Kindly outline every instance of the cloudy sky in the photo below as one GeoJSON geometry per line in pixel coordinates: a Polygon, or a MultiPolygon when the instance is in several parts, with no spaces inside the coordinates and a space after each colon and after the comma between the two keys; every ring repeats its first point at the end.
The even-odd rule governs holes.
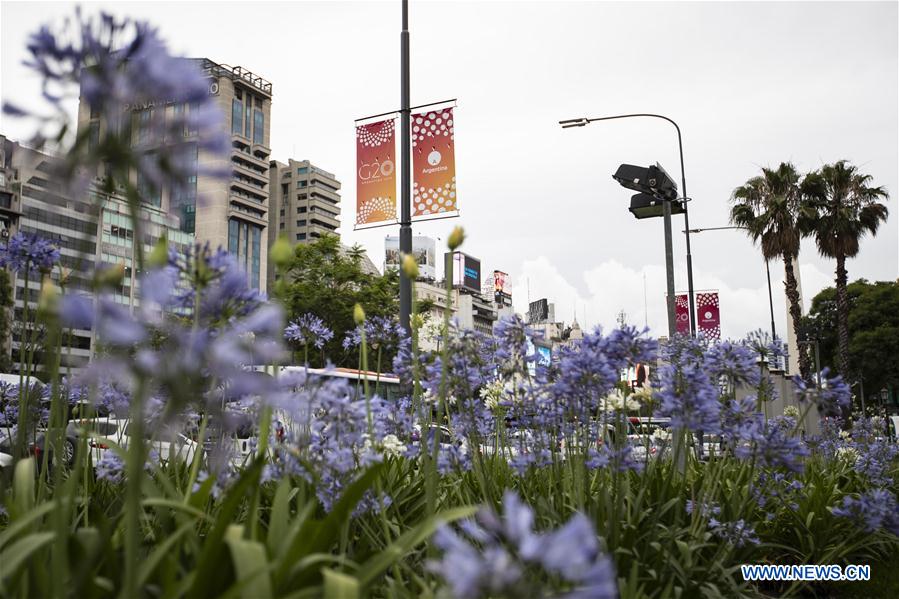
{"type": "MultiPolygon", "coordinates": [[[[410,10],[412,105],[456,97],[457,178],[462,218],[416,225],[413,232],[445,239],[454,224],[463,225],[469,235],[463,250],[482,259],[484,271],[503,270],[511,274],[515,306],[524,312],[528,299],[550,298],[560,319],[611,325],[622,310],[627,320],[665,334],[662,219],[636,221],[627,210],[629,194],[610,178],[620,163],[647,165],[657,161],[680,179],[675,129],[661,120],[629,119],[562,131],[556,121],[574,117],[654,111],[675,119],[682,128],[692,227],[727,226],[728,199],[732,190],[767,166],[790,160],[802,171],[847,158],[889,191],[890,218],[877,237],[863,242],[860,256],[848,263],[850,279],[895,280],[899,274],[898,196],[899,190],[899,76],[896,2],[632,3],[594,2],[480,2],[413,2],[410,10]]],[[[386,228],[354,232],[354,119],[398,108],[400,2],[220,2],[84,3],[85,12],[104,10],[154,22],[176,53],[244,67],[273,82],[272,158],[308,159],[339,176],[343,183],[343,241],[365,245],[376,264],[381,264],[386,228]]],[[[735,337],[768,325],[767,289],[762,255],[740,231],[709,231],[692,237],[695,288],[720,291],[723,335],[735,337]]],[[[74,3],[2,2],[2,98],[29,106],[39,97],[36,79],[20,66],[28,32],[73,13],[74,3]]],[[[805,302],[833,280],[833,262],[819,257],[812,241],[804,242],[800,259],[805,302]]],[[[687,287],[682,217],[675,217],[675,274],[678,291],[687,287]]],[[[783,265],[771,263],[778,329],[784,331],[783,265]]],[[[4,117],[0,131],[14,139],[27,139],[29,129],[4,117]]]]}

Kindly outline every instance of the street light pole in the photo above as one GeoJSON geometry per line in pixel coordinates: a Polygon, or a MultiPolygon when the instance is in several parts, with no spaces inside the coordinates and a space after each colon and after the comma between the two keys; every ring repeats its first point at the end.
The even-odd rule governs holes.
{"type": "Polygon", "coordinates": [[[668,321],[668,331],[669,339],[673,340],[676,333],[675,292],[673,261],[671,210],[671,201],[663,201],[664,236],[667,286],[666,301],[668,321]]]}
{"type": "MultiPolygon", "coordinates": [[[[401,129],[400,133],[401,143],[401,212],[399,246],[401,254],[412,254],[412,247],[410,180],[411,176],[410,167],[410,65],[409,51],[410,47],[408,24],[408,0],[402,0],[401,63],[401,129]]],[[[411,334],[412,282],[401,267],[400,270],[400,324],[407,334],[411,334]]]]}
{"type": "MultiPolygon", "coordinates": [[[[682,186],[681,191],[684,209],[687,273],[688,283],[688,299],[689,303],[691,336],[696,337],[696,325],[693,274],[688,210],[689,199],[686,186],[681,130],[674,120],[666,116],[652,113],[636,113],[594,118],[569,119],[560,122],[563,128],[581,127],[592,122],[630,118],[642,117],[657,118],[667,121],[675,127],[678,139],[679,152],[682,186]]],[[[673,311],[674,298],[671,299],[673,311]]]]}

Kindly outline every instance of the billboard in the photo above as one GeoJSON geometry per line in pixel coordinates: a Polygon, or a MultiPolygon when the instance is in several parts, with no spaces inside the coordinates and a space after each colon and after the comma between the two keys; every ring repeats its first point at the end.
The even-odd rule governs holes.
{"type": "Polygon", "coordinates": [[[718,292],[696,293],[696,308],[699,332],[705,337],[712,339],[720,339],[721,334],[720,329],[720,308],[718,292]]]}
{"type": "Polygon", "coordinates": [[[356,168],[357,184],[356,226],[397,220],[396,207],[395,128],[395,118],[356,127],[357,153],[357,163],[356,168]]]}
{"type": "Polygon", "coordinates": [[[688,294],[679,294],[675,296],[675,311],[676,333],[685,336],[690,336],[690,328],[689,303],[688,294]]]}
{"type": "MultiPolygon", "coordinates": [[[[415,258],[419,268],[419,277],[432,280],[436,279],[436,240],[425,236],[413,236],[412,241],[412,254],[415,258]]],[[[386,236],[385,241],[385,269],[390,268],[399,269],[400,263],[399,236],[386,236]]]]}
{"type": "Polygon", "coordinates": [[[423,112],[412,115],[411,124],[413,175],[412,217],[426,217],[437,214],[448,216],[457,213],[454,147],[454,121],[452,108],[423,112]]]}
{"type": "Polygon", "coordinates": [[[494,289],[494,293],[505,293],[510,294],[510,288],[508,274],[497,270],[493,270],[494,289]]]}
{"type": "Polygon", "coordinates": [[[530,303],[528,313],[528,323],[536,323],[546,321],[549,317],[549,306],[547,298],[543,298],[530,303]]]}
{"type": "Polygon", "coordinates": [[[453,286],[465,289],[477,293],[481,293],[481,266],[479,260],[461,252],[456,252],[452,254],[453,286]]]}

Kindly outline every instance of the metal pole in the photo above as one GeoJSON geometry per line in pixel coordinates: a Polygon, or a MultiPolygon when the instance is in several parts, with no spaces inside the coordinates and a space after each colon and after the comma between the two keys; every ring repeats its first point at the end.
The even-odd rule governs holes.
{"type": "MultiPolygon", "coordinates": [[[[402,0],[401,63],[401,171],[402,175],[401,186],[401,214],[399,244],[401,254],[411,254],[412,248],[410,181],[411,181],[410,154],[410,71],[408,17],[408,0],[402,0]]],[[[411,312],[412,294],[411,281],[401,267],[400,272],[400,324],[407,334],[411,335],[411,312]]]]}
{"type": "Polygon", "coordinates": [[[673,339],[676,332],[675,315],[675,290],[673,260],[672,234],[671,213],[671,203],[667,200],[663,201],[664,232],[667,287],[667,299],[668,329],[669,339],[673,339]]]}
{"type": "Polygon", "coordinates": [[[691,337],[696,337],[696,324],[694,290],[692,262],[689,219],[688,215],[689,211],[689,203],[685,179],[685,174],[683,153],[681,132],[677,123],[670,119],[667,119],[674,125],[677,131],[682,181],[682,194],[684,205],[684,212],[687,268],[689,307],[691,337]]]}
{"type": "Polygon", "coordinates": [[[771,323],[772,341],[776,337],[775,324],[775,320],[773,306],[773,299],[770,272],[769,262],[766,258],[765,262],[766,268],[767,281],[769,297],[769,303],[771,323]]]}

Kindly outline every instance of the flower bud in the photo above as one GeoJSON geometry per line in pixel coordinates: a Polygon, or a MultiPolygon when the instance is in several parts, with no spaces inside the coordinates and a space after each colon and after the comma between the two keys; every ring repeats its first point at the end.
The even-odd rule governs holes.
{"type": "Polygon", "coordinates": [[[269,258],[279,269],[283,269],[287,267],[294,256],[294,250],[286,236],[280,235],[269,251],[269,258]]]}
{"type": "Polygon", "coordinates": [[[402,266],[404,274],[410,279],[415,279],[418,277],[419,273],[418,265],[414,257],[410,254],[405,254],[402,262],[402,266]]]}
{"type": "Polygon", "coordinates": [[[151,269],[156,269],[164,267],[168,262],[168,245],[166,236],[164,234],[157,242],[154,247],[147,260],[147,266],[151,269]]]}
{"type": "Polygon", "coordinates": [[[95,273],[94,278],[95,285],[100,288],[113,288],[118,287],[122,283],[125,273],[125,267],[124,262],[98,269],[95,273]]]}
{"type": "Polygon", "coordinates": [[[357,303],[354,307],[353,315],[354,321],[358,325],[364,324],[365,319],[365,313],[361,305],[357,303]]]}
{"type": "Polygon", "coordinates": [[[42,282],[38,304],[38,311],[44,313],[55,313],[60,294],[59,289],[55,283],[48,277],[44,277],[42,282]]]}
{"type": "Polygon", "coordinates": [[[464,229],[460,226],[456,226],[453,230],[448,239],[448,247],[451,251],[456,249],[461,246],[464,241],[465,236],[464,229]]]}

